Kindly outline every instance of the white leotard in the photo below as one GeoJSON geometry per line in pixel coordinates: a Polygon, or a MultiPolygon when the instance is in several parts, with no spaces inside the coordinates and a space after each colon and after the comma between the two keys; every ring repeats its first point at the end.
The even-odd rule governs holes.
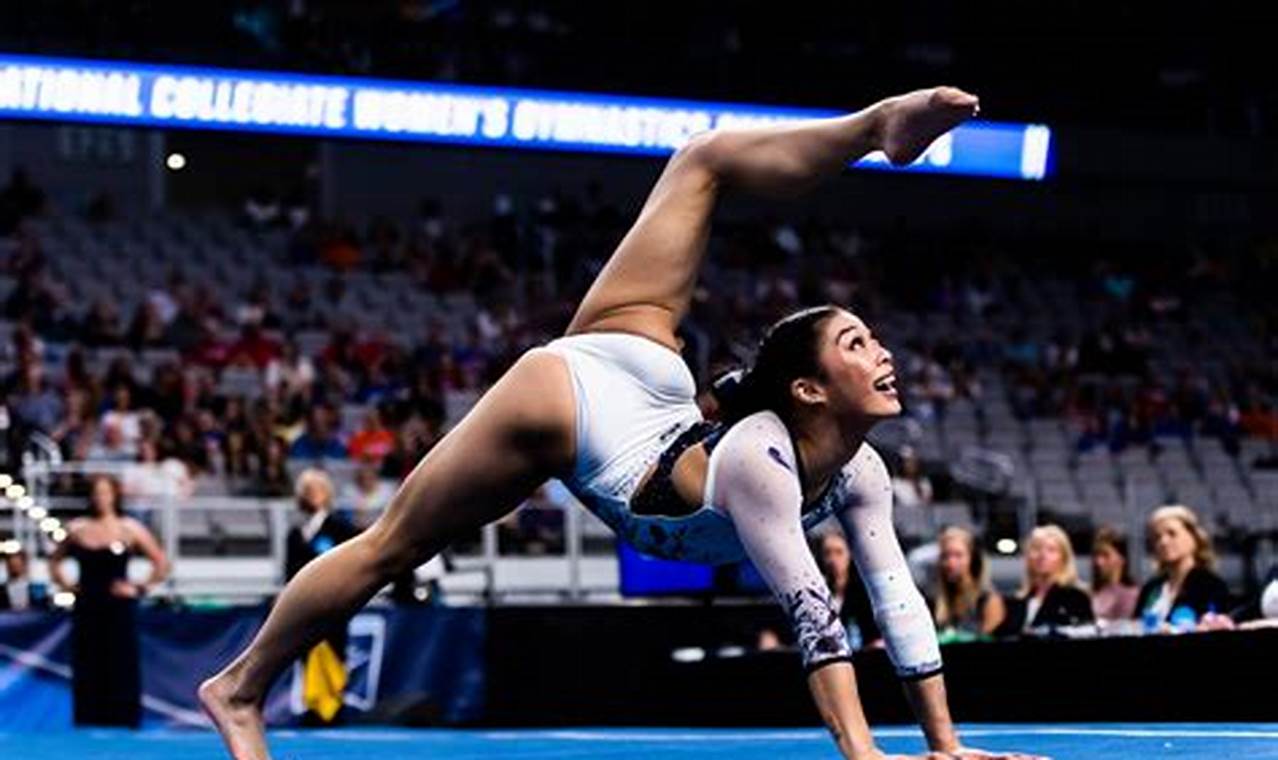
{"type": "Polygon", "coordinates": [[[648,339],[620,333],[594,333],[559,339],[546,346],[564,358],[573,380],[577,414],[577,465],[565,483],[583,503],[637,549],[656,556],[712,564],[735,562],[748,555],[782,604],[794,628],[805,665],[811,668],[850,657],[847,639],[826,586],[804,537],[807,530],[835,514],[846,533],[855,561],[870,594],[890,655],[901,677],[923,677],[939,670],[941,663],[930,614],[909,573],[893,528],[890,478],[880,456],[866,444],[836,475],[816,504],[803,505],[794,447],[784,424],[773,412],[760,412],[737,422],[712,447],[702,508],[677,516],[635,514],[629,506],[641,479],[675,438],[700,421],[692,376],[676,353],[648,339]]]}

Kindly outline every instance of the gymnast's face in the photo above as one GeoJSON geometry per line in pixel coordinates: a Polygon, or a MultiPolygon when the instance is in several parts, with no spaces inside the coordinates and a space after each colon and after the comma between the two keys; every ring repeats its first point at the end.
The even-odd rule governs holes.
{"type": "Polygon", "coordinates": [[[824,389],[829,410],[839,418],[852,417],[877,419],[899,415],[902,408],[897,392],[892,353],[881,344],[863,321],[849,312],[839,311],[823,323],[818,359],[825,376],[824,389]]]}

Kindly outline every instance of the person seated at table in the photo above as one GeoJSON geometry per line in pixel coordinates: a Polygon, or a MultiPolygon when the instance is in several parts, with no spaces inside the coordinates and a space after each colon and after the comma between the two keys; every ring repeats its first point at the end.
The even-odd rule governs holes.
{"type": "Polygon", "coordinates": [[[1127,538],[1111,526],[1102,526],[1096,532],[1092,547],[1092,608],[1097,621],[1125,620],[1131,618],[1135,610],[1139,590],[1131,578],[1127,538]]]}
{"type": "Polygon", "coordinates": [[[991,635],[1003,621],[1006,611],[1002,596],[991,586],[988,564],[972,532],[960,527],[947,527],[939,534],[936,582],[933,597],[933,616],[938,631],[953,637],[991,635]]]}
{"type": "Polygon", "coordinates": [[[1278,628],[1278,565],[1274,565],[1260,585],[1260,591],[1228,614],[1219,614],[1207,613],[1198,623],[1197,630],[1203,631],[1268,628],[1278,628]]]}
{"type": "Polygon", "coordinates": [[[1160,623],[1170,622],[1174,612],[1181,607],[1192,610],[1196,622],[1209,613],[1220,614],[1230,610],[1230,594],[1225,583],[1214,571],[1215,557],[1211,539],[1192,510],[1182,504],[1157,508],[1147,521],[1147,544],[1157,563],[1158,573],[1144,584],[1139,594],[1136,613],[1142,619],[1148,616],[1160,623]]]}
{"type": "Polygon", "coordinates": [[[1079,585],[1074,555],[1069,538],[1063,529],[1055,525],[1044,525],[1034,529],[1027,538],[1025,554],[1025,573],[1022,585],[1017,595],[1007,601],[1007,616],[996,632],[999,635],[1015,635],[1036,629],[1083,625],[1095,621],[1089,594],[1079,585]]]}
{"type": "Polygon", "coordinates": [[[864,584],[852,560],[851,550],[844,535],[836,531],[828,531],[821,534],[815,543],[815,554],[822,574],[830,590],[834,607],[850,636],[855,629],[859,642],[857,648],[880,646],[882,642],[882,634],[875,620],[872,605],[864,584]]]}

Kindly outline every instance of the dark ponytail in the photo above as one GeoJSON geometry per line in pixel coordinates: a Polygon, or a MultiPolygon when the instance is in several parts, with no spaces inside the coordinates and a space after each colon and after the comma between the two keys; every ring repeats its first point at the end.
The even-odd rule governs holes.
{"type": "Polygon", "coordinates": [[[778,321],[767,330],[756,351],[755,357],[749,369],[733,371],[719,377],[711,388],[719,407],[721,420],[730,425],[749,415],[765,410],[772,410],[789,423],[792,409],[791,382],[800,377],[818,377],[822,375],[818,359],[821,329],[825,322],[843,309],[832,304],[801,310],[778,321]]]}

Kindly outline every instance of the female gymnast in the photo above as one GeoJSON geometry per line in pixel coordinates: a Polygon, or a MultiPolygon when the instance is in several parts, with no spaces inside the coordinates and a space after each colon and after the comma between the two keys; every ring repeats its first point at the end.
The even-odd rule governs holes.
{"type": "Polygon", "coordinates": [[[896,96],[844,117],[767,127],[711,131],[694,137],[670,159],[636,220],[586,295],[563,337],[523,355],[407,477],[384,515],[367,531],[307,565],[286,587],[251,645],[223,671],[200,686],[199,696],[235,759],[267,758],[261,703],[274,677],[336,622],[351,615],[392,578],[428,560],[458,536],[505,515],[546,479],[560,477],[589,508],[640,550],[660,556],[719,563],[750,557],[769,583],[795,628],[813,697],[844,757],[880,758],[860,706],[846,638],[803,532],[830,514],[841,519],[895,664],[936,758],[991,757],[960,746],[948,712],[939,653],[928,609],[914,586],[894,534],[889,477],[879,455],[862,441],[877,420],[900,413],[891,355],[857,316],[837,307],[818,307],[791,316],[771,327],[724,426],[705,423],[694,401],[694,380],[677,352],[676,328],[689,308],[717,197],[727,187],[773,196],[793,196],[840,172],[847,163],[880,149],[896,165],[911,162],[941,135],[977,112],[977,98],[951,87],[896,96]]]}

